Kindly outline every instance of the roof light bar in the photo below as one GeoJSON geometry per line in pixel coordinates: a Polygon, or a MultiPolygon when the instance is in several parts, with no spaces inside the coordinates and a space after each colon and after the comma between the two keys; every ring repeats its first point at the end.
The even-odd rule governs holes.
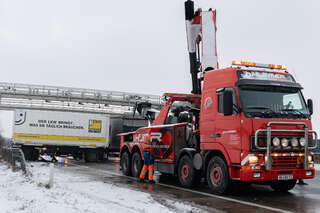
{"type": "Polygon", "coordinates": [[[232,65],[237,65],[241,66],[254,67],[265,68],[274,69],[287,70],[287,66],[283,65],[267,64],[258,63],[242,61],[238,61],[234,60],[233,62],[232,60],[232,65]]]}

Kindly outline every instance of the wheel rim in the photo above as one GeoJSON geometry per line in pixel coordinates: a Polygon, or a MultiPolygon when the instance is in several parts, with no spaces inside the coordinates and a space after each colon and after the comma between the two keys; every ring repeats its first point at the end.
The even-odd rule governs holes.
{"type": "Polygon", "coordinates": [[[125,156],[122,162],[122,166],[124,170],[127,170],[127,159],[125,156]]]}
{"type": "Polygon", "coordinates": [[[133,167],[135,172],[138,173],[139,167],[138,169],[138,165],[139,159],[138,161],[137,157],[134,158],[134,163],[133,167]]]}
{"type": "Polygon", "coordinates": [[[185,179],[189,177],[190,170],[188,165],[183,165],[181,169],[181,173],[183,178],[185,178],[185,179]]]}
{"type": "Polygon", "coordinates": [[[216,185],[219,185],[221,183],[222,177],[222,171],[220,167],[216,167],[212,170],[211,174],[211,178],[212,182],[216,185]]]}
{"type": "Polygon", "coordinates": [[[137,159],[135,157],[134,162],[134,163],[133,167],[135,172],[137,172],[137,159]]]}
{"type": "Polygon", "coordinates": [[[125,172],[128,168],[128,158],[127,154],[123,154],[122,164],[122,168],[125,172]]]}

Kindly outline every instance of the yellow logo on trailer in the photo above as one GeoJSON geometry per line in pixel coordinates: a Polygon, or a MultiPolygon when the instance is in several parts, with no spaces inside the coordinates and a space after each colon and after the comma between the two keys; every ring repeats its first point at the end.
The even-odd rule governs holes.
{"type": "Polygon", "coordinates": [[[102,121],[100,120],[89,120],[89,123],[88,132],[93,133],[101,133],[102,121]]]}

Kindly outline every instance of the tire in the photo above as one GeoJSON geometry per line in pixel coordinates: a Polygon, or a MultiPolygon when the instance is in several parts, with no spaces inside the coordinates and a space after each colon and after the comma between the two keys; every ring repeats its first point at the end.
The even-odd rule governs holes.
{"type": "Polygon", "coordinates": [[[96,150],[89,149],[85,151],[85,162],[97,162],[98,160],[98,154],[97,150],[96,150]]]}
{"type": "Polygon", "coordinates": [[[217,156],[214,156],[209,162],[206,176],[209,187],[214,194],[225,194],[229,192],[231,188],[231,182],[229,178],[229,175],[227,166],[225,162],[221,157],[217,156]]]}
{"type": "Polygon", "coordinates": [[[122,173],[127,176],[131,176],[131,167],[129,153],[126,151],[122,153],[121,156],[120,162],[122,173]]]}
{"type": "Polygon", "coordinates": [[[276,191],[281,192],[286,192],[294,188],[296,184],[296,180],[287,180],[285,181],[276,181],[271,184],[270,185],[271,188],[276,191]]]}
{"type": "Polygon", "coordinates": [[[106,155],[105,159],[108,160],[109,160],[109,149],[106,150],[106,155]]]}
{"type": "Polygon", "coordinates": [[[37,161],[39,158],[39,151],[35,149],[31,148],[23,148],[23,152],[24,154],[25,160],[30,161],[37,161]]]}
{"type": "Polygon", "coordinates": [[[24,154],[25,160],[29,161],[31,158],[31,154],[30,149],[22,148],[24,149],[22,149],[24,154]]]}
{"type": "Polygon", "coordinates": [[[187,155],[185,155],[180,159],[178,169],[178,175],[179,181],[182,186],[190,188],[194,186],[200,182],[201,178],[200,172],[199,172],[194,168],[192,159],[187,155]]]}
{"type": "Polygon", "coordinates": [[[102,149],[98,150],[97,151],[97,157],[98,161],[102,162],[104,159],[104,150],[102,149]]]}
{"type": "Polygon", "coordinates": [[[132,154],[131,165],[131,173],[133,177],[139,177],[139,175],[140,175],[143,164],[142,158],[141,157],[139,153],[140,152],[134,152],[133,156],[132,154]]]}
{"type": "Polygon", "coordinates": [[[77,161],[80,161],[82,158],[82,156],[80,155],[73,155],[73,159],[77,161]]]}
{"type": "Polygon", "coordinates": [[[40,153],[39,155],[39,150],[35,149],[33,149],[32,152],[32,161],[38,161],[39,159],[40,153]]]}

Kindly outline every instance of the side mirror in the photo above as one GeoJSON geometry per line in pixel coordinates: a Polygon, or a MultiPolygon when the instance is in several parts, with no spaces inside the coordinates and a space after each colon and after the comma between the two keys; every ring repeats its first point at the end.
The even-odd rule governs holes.
{"type": "Polygon", "coordinates": [[[233,114],[233,96],[232,91],[228,90],[225,90],[223,94],[223,111],[225,116],[228,116],[233,114]]]}
{"type": "Polygon", "coordinates": [[[309,110],[310,115],[314,114],[313,113],[313,103],[312,99],[308,99],[307,102],[307,106],[309,110]]]}

